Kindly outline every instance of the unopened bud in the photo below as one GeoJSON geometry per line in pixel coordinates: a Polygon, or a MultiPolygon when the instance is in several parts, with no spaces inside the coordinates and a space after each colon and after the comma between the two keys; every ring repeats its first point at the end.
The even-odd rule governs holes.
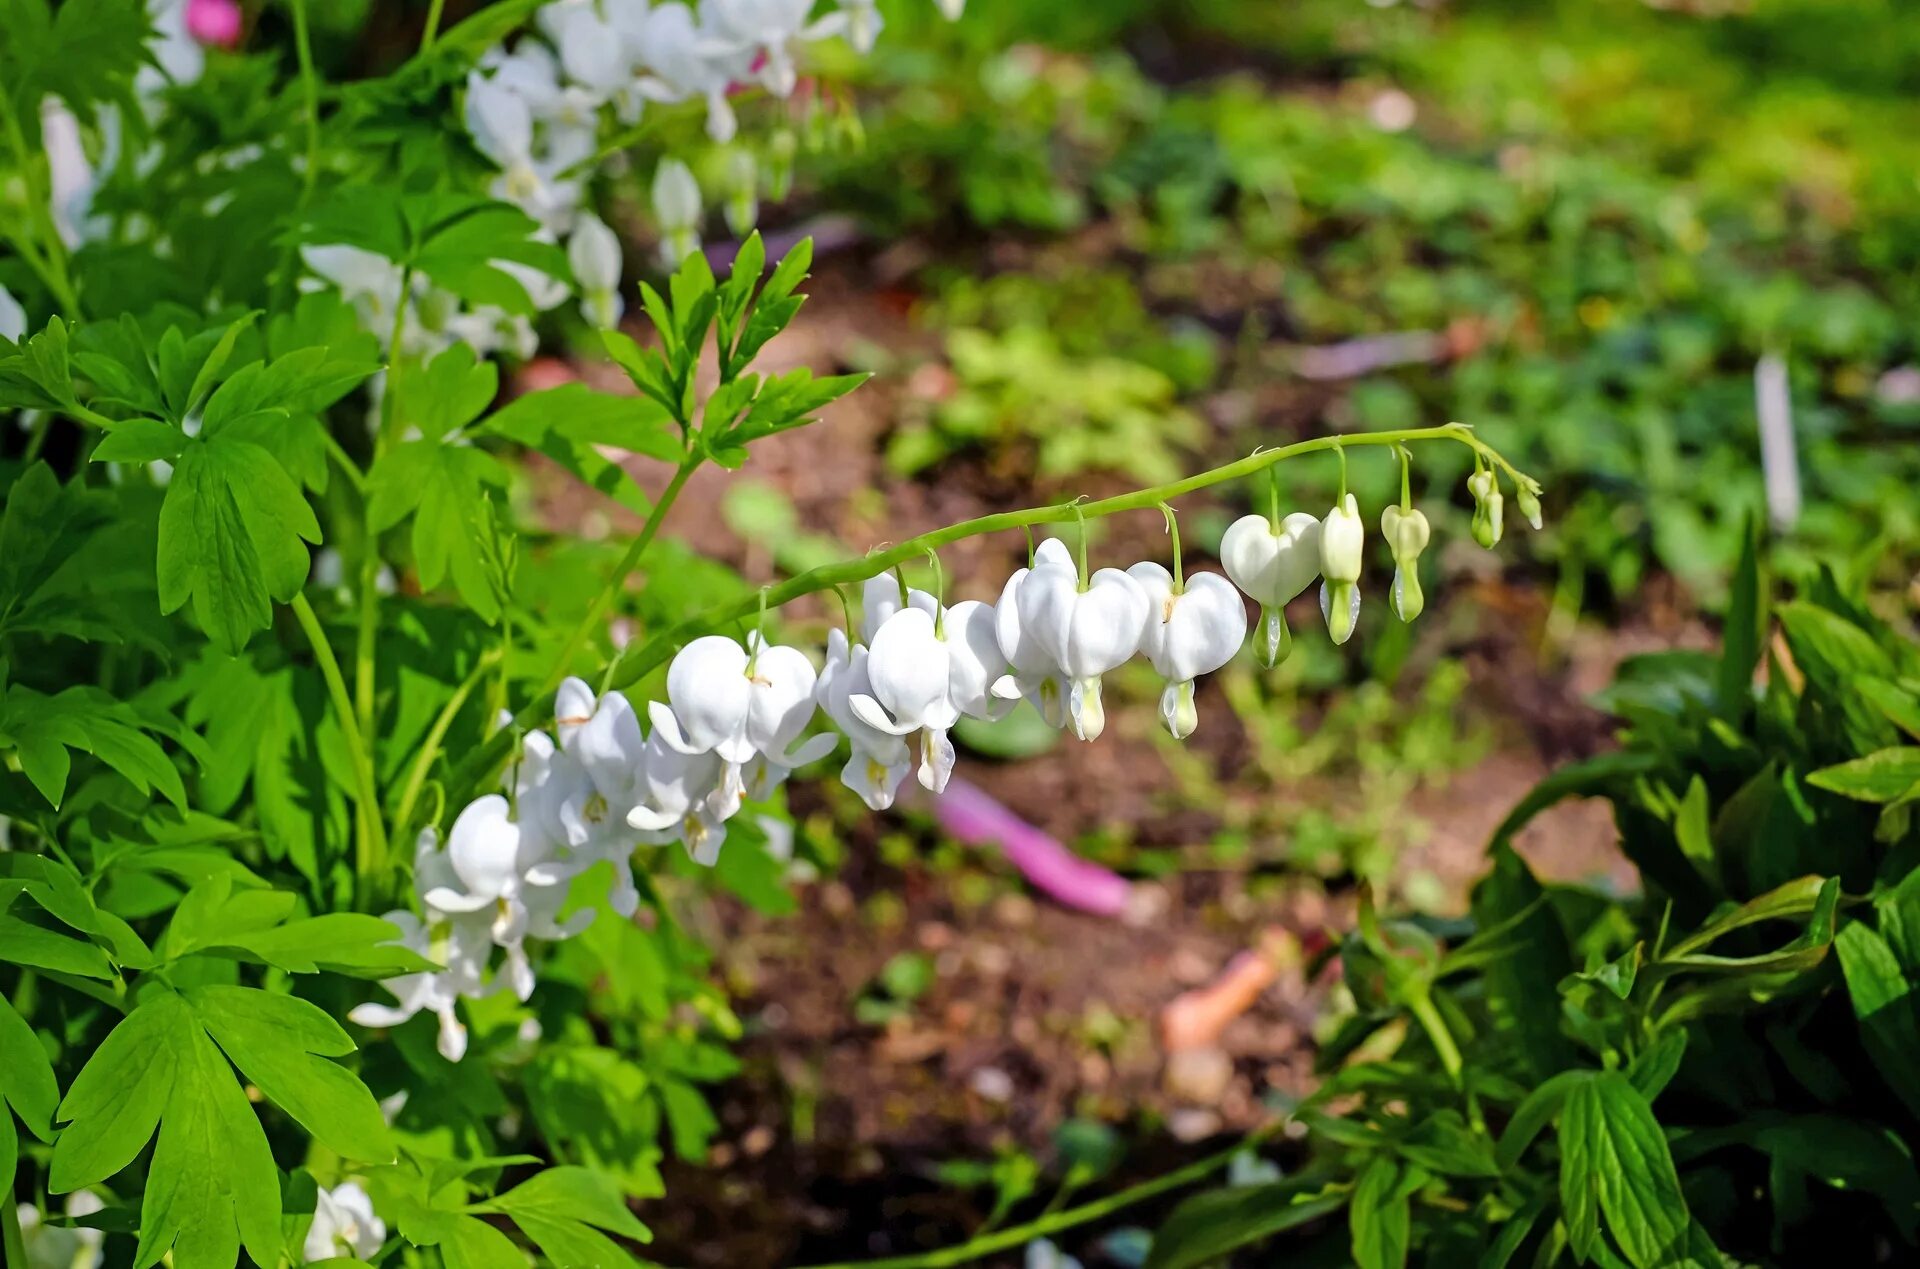
{"type": "Polygon", "coordinates": [[[1499,541],[1503,531],[1503,496],[1498,487],[1497,477],[1491,469],[1481,469],[1469,478],[1468,485],[1476,504],[1472,522],[1472,533],[1476,541],[1484,548],[1492,549],[1499,541]]]}
{"type": "Polygon", "coordinates": [[[1518,486],[1516,494],[1516,507],[1535,531],[1541,530],[1543,524],[1542,511],[1538,492],[1531,486],[1523,482],[1518,486]]]}
{"type": "Polygon", "coordinates": [[[1405,510],[1390,504],[1382,513],[1381,528],[1396,565],[1390,598],[1394,610],[1403,622],[1412,622],[1424,609],[1424,596],[1419,583],[1418,559],[1430,541],[1430,527],[1424,514],[1415,508],[1405,510]]]}

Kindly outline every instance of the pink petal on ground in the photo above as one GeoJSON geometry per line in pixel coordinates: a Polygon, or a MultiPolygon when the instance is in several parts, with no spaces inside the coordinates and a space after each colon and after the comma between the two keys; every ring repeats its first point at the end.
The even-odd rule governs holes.
{"type": "Polygon", "coordinates": [[[954,778],[934,801],[935,817],[942,828],[957,840],[968,845],[996,844],[1031,884],[1064,905],[1105,916],[1118,916],[1127,908],[1132,889],[1130,882],[1108,869],[1082,859],[1050,835],[1027,822],[984,791],[962,779],[954,778]]]}

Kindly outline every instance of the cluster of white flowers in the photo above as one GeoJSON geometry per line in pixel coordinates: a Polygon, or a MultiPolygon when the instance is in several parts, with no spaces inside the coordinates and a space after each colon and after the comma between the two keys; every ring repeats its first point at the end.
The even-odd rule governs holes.
{"type": "MultiPolygon", "coordinates": [[[[734,141],[738,126],[730,97],[750,85],[784,99],[798,86],[797,62],[805,45],[842,35],[861,54],[870,50],[882,24],[872,0],[842,0],[836,11],[812,19],[813,0],[700,0],[696,8],[675,0],[555,0],[538,10],[537,34],[489,52],[467,80],[464,113],[475,146],[501,171],[490,187],[494,196],[520,207],[555,235],[576,235],[579,212],[606,118],[632,126],[649,103],[705,102],[708,136],[723,145],[734,141]]],[[[668,265],[697,247],[702,195],[686,165],[669,158],[655,172],[653,201],[668,265]]],[[[732,156],[730,220],[738,233],[750,227],[755,185],[752,156],[742,149],[732,156]]],[[[617,284],[618,253],[573,252],[578,275],[581,255],[591,255],[596,268],[610,260],[617,284]]],[[[941,0],[948,17],[957,17],[965,0],[941,0]]],[[[577,278],[589,298],[601,278],[577,278]]]]}
{"type": "MultiPolygon", "coordinates": [[[[613,327],[623,315],[623,255],[617,234],[583,204],[608,118],[630,126],[648,103],[705,100],[712,139],[730,143],[737,129],[729,94],[750,83],[782,97],[795,90],[797,50],[808,42],[844,35],[861,52],[869,50],[881,24],[871,0],[845,0],[836,12],[809,21],[812,0],[700,0],[697,10],[675,0],[553,0],[536,14],[535,32],[488,52],[466,81],[464,121],[476,148],[500,170],[488,192],[533,217],[541,241],[564,245],[573,287],[523,264],[492,262],[522,286],[535,310],[545,313],[577,291],[583,318],[598,327],[613,327]]],[[[538,345],[530,319],[490,305],[468,305],[416,275],[409,284],[399,263],[348,244],[304,246],[308,289],[333,288],[354,307],[366,329],[387,340],[403,298],[399,346],[409,354],[430,355],[461,341],[483,356],[504,350],[529,358],[538,345]]],[[[692,171],[677,158],[664,158],[655,169],[651,190],[662,263],[670,268],[701,246],[702,195],[692,171]]],[[[757,213],[757,172],[752,154],[740,148],[728,162],[727,221],[737,234],[750,230],[757,213]]],[[[949,17],[957,16],[965,0],[940,0],[949,17]]]]}
{"type": "MultiPolygon", "coordinates": [[[[1317,578],[1328,632],[1337,643],[1351,637],[1359,612],[1364,533],[1355,498],[1345,494],[1323,517],[1248,515],[1230,526],[1221,546],[1226,573],[1182,573],[1176,537],[1173,571],[1151,561],[1090,574],[1058,538],[1042,542],[993,603],[965,599],[950,605],[886,572],[866,582],[857,643],[847,631],[831,631],[823,670],[797,648],[715,634],[694,639],[675,655],[666,673],[666,700],[647,705],[648,729],[627,697],[568,678],[556,693],[555,734],[529,734],[501,792],[479,797],[457,815],[444,849],[431,829],[418,840],[414,877],[419,912],[390,912],[407,945],[444,968],[387,981],[397,1005],[363,1004],[351,1016],[366,1026],[394,1025],[425,1009],[440,1016],[442,1053],[457,1061],[467,1046],[457,1001],[509,988],[524,1001],[535,986],[526,941],[570,938],[593,918],[591,909],[562,916],[572,879],[603,861],[614,865],[610,907],[625,917],[639,904],[629,862],[637,847],[679,841],[702,865],[716,862],[732,819],[747,802],[765,800],[797,768],[829,756],[839,742],[833,731],[806,737],[819,710],[850,743],[841,780],[875,810],[890,808],[910,771],[935,794],[946,788],[956,760],[948,732],[963,718],[999,720],[1025,698],[1048,723],[1091,741],[1105,729],[1102,677],[1141,654],[1166,681],[1159,712],[1174,737],[1190,736],[1197,724],[1193,681],[1224,666],[1247,640],[1249,622],[1243,592],[1264,607],[1266,628],[1255,647],[1270,664],[1289,646],[1281,609],[1317,578]],[[499,972],[490,971],[494,950],[505,953],[499,972]]],[[[1423,606],[1416,567],[1429,536],[1425,515],[1406,504],[1386,508],[1380,521],[1397,566],[1391,604],[1409,622],[1423,606]]]]}

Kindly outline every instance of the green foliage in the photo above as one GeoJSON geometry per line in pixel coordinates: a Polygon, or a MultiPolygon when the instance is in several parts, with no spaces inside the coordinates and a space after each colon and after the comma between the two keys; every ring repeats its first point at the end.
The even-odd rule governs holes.
{"type": "MultiPolygon", "coordinates": [[[[1824,572],[1807,577],[1794,600],[1772,607],[1751,540],[1732,591],[1744,602],[1721,655],[1662,654],[1625,664],[1607,699],[1628,724],[1623,750],[1557,772],[1516,809],[1493,839],[1493,868],[1474,893],[1472,931],[1450,946],[1421,924],[1383,919],[1364,899],[1358,929],[1339,950],[1354,1008],[1321,1055],[1327,1081],[1298,1114],[1312,1132],[1322,1184],[1350,1209],[1352,1258],[1361,1265],[1470,1262],[1491,1246],[1485,1263],[1718,1264],[1861,1258],[1914,1243],[1920,1174],[1909,1151],[1920,1095],[1901,1057],[1920,1041],[1909,989],[1917,964],[1910,912],[1920,841],[1903,808],[1912,786],[1888,719],[1911,708],[1920,643],[1876,617],[1824,572]],[[1606,798],[1645,892],[1629,899],[1538,883],[1510,844],[1515,831],[1547,807],[1572,795],[1606,798]],[[1760,649],[1770,648],[1763,689],[1753,686],[1760,649]],[[1770,612],[1793,659],[1767,638],[1770,612]]],[[[1252,1216],[1205,1246],[1214,1255],[1274,1231],[1252,1216]]],[[[1173,1249],[1196,1237],[1175,1217],[1159,1236],[1173,1249]]],[[[1276,1221],[1295,1209],[1291,1193],[1256,1214],[1276,1221]]],[[[1252,1191],[1226,1191],[1206,1201],[1240,1208],[1252,1191]]]]}
{"type": "MultiPolygon", "coordinates": [[[[445,928],[402,940],[408,847],[499,777],[455,770],[485,739],[520,740],[496,722],[503,702],[552,697],[544,678],[609,656],[608,617],[667,626],[743,585],[728,567],[664,542],[647,562],[661,580],[634,594],[599,542],[548,540],[546,518],[527,515],[544,454],[617,507],[645,516],[655,508],[623,451],[687,475],[707,461],[738,468],[761,439],[804,425],[866,377],[764,369],[760,358],[802,305],[810,242],[771,263],[754,235],[721,279],[699,257],[642,297],[653,336],[607,335],[640,395],[569,385],[500,402],[502,374],[451,320],[460,304],[494,306],[492,321],[564,320],[528,293],[540,274],[571,282],[566,255],[519,209],[470,192],[480,182],[445,130],[471,62],[530,17],[531,4],[492,5],[393,76],[331,88],[310,133],[294,48],[209,56],[200,81],[152,90],[146,6],[135,0],[0,0],[0,204],[0,279],[37,317],[21,340],[0,342],[0,963],[0,1233],[10,1241],[15,1203],[92,1190],[111,1263],[219,1266],[297,1262],[323,1187],[362,1181],[395,1243],[374,1264],[628,1266],[649,1235],[627,1203],[662,1194],[662,1159],[704,1160],[719,1126],[705,1091],[739,1069],[726,1045],[741,1033],[700,941],[678,929],[666,894],[650,885],[641,920],[613,916],[604,865],[576,880],[568,911],[600,912],[587,935],[540,951],[538,996],[464,994],[465,1061],[442,1058],[429,1025],[370,1029],[336,1022],[389,986],[449,973],[445,928]],[[94,172],[87,242],[69,243],[39,142],[42,96],[73,109],[89,162],[116,141],[128,153],[94,172]],[[303,251],[324,248],[376,281],[306,290],[303,251]]],[[[782,870],[747,828],[712,883],[770,909],[791,906],[782,870]]],[[[284,11],[261,16],[262,42],[285,34],[284,11]]]]}

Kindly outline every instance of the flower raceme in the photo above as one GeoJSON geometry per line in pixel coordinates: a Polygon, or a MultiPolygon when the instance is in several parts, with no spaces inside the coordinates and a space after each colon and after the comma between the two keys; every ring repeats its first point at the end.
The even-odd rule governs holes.
{"type": "MultiPolygon", "coordinates": [[[[1173,568],[1150,561],[1090,573],[1057,538],[1042,542],[991,603],[967,599],[950,604],[885,572],[867,579],[858,629],[830,631],[823,670],[796,647],[711,633],[689,641],[667,664],[665,697],[639,710],[621,693],[596,694],[583,680],[567,678],[556,691],[553,733],[527,732],[501,792],[479,796],[456,815],[443,848],[433,828],[421,834],[414,866],[415,911],[390,912],[408,946],[442,967],[387,981],[395,1005],[363,1004],[352,1015],[365,1025],[393,1025],[423,1010],[439,1015],[441,1052],[456,1060],[467,1046],[456,1003],[508,989],[524,1000],[536,985],[527,940],[561,941],[583,930],[594,910],[569,908],[570,883],[592,867],[612,865],[609,906],[625,917],[639,906],[630,860],[638,848],[678,842],[702,865],[716,863],[732,821],[748,803],[766,800],[793,770],[829,756],[843,734],[850,745],[841,780],[875,811],[890,807],[910,770],[936,793],[948,785],[956,759],[949,732],[962,718],[996,721],[1025,698],[1048,724],[1092,741],[1105,729],[1102,678],[1139,654],[1165,679],[1159,714],[1175,738],[1187,738],[1198,726],[1194,681],[1225,666],[1248,638],[1248,597],[1265,613],[1255,649],[1270,662],[1288,646],[1282,607],[1318,578],[1330,638],[1344,643],[1357,623],[1366,540],[1356,497],[1345,493],[1322,520],[1302,513],[1251,515],[1232,524],[1220,546],[1226,573],[1183,571],[1172,510],[1173,568]],[[809,737],[819,712],[833,727],[809,737]]],[[[1427,520],[1403,492],[1401,504],[1383,509],[1380,528],[1396,566],[1390,606],[1402,621],[1412,621],[1424,606],[1417,565],[1431,535],[1427,520]]]]}

